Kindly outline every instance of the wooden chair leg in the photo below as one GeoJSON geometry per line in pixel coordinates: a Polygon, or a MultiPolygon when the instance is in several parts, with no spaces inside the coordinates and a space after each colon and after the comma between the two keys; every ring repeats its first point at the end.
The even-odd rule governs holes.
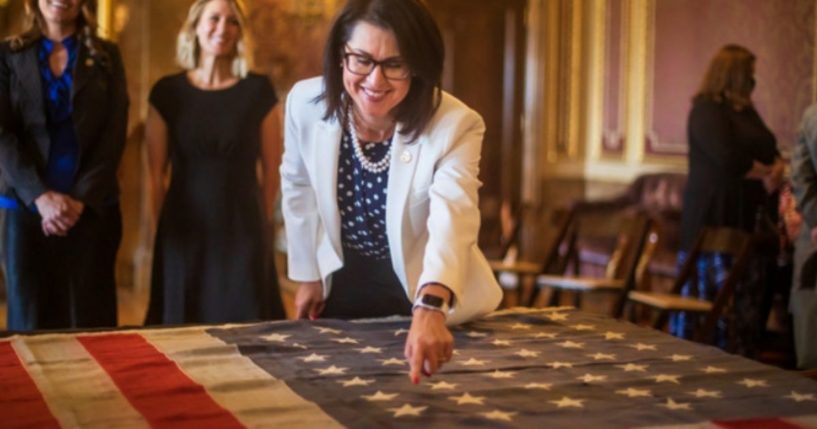
{"type": "Polygon", "coordinates": [[[556,306],[560,305],[561,297],[561,291],[558,289],[551,289],[551,293],[550,300],[548,304],[550,306],[556,306]]]}
{"type": "Polygon", "coordinates": [[[658,312],[654,320],[653,327],[655,329],[663,332],[663,328],[666,323],[668,317],[667,312],[662,310],[658,310],[658,312]]]}
{"type": "Polygon", "coordinates": [[[532,288],[529,299],[527,305],[529,307],[534,307],[539,300],[539,298],[541,294],[541,287],[537,285],[535,281],[534,280],[532,287],[532,288]]]}

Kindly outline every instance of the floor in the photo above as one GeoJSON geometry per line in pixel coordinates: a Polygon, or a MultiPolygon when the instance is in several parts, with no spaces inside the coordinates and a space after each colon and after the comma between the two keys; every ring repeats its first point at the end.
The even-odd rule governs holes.
{"type": "MultiPolygon", "coordinates": [[[[118,326],[138,326],[142,325],[145,315],[149,297],[148,294],[148,288],[133,289],[125,288],[121,288],[117,291],[118,305],[118,326]]],[[[288,318],[294,318],[294,292],[297,285],[285,279],[281,279],[282,295],[288,318]]],[[[4,300],[0,302],[0,330],[6,329],[6,303],[4,300]]]]}

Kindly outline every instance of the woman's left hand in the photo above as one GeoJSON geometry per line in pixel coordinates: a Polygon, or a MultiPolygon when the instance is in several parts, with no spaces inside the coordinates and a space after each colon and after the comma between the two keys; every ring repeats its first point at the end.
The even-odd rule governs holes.
{"type": "Polygon", "coordinates": [[[413,314],[412,321],[405,347],[405,356],[410,366],[410,378],[413,384],[419,383],[421,373],[429,377],[441,368],[443,364],[449,361],[453,354],[453,337],[445,323],[446,317],[442,312],[417,307],[413,314]]]}
{"type": "Polygon", "coordinates": [[[785,164],[782,160],[783,159],[777,158],[772,166],[770,173],[763,177],[763,183],[766,190],[770,194],[775,192],[782,186],[784,182],[785,164]]]}

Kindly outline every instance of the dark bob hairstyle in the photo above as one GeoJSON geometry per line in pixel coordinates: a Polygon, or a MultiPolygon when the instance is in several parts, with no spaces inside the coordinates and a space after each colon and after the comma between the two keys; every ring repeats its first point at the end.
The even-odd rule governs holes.
{"type": "Polygon", "coordinates": [[[404,100],[394,108],[395,118],[402,126],[399,133],[410,136],[410,140],[415,140],[428,124],[442,100],[440,90],[444,57],[444,48],[441,33],[425,4],[420,0],[349,0],[332,25],[325,48],[323,65],[324,91],[318,98],[327,104],[324,121],[334,117],[345,125],[345,113],[349,97],[344,96],[343,75],[343,50],[357,23],[363,21],[393,32],[397,41],[401,56],[411,71],[410,89],[404,100]]]}

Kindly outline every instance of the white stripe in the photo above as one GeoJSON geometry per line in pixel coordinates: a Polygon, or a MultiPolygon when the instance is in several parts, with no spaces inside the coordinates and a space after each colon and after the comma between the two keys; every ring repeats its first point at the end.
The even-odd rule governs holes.
{"type": "Polygon", "coordinates": [[[812,415],[804,416],[790,418],[786,418],[780,419],[786,422],[801,426],[805,429],[817,429],[817,414],[812,415]]]}
{"type": "Polygon", "coordinates": [[[44,335],[32,337],[16,336],[11,341],[12,346],[42,394],[49,408],[62,427],[67,428],[149,428],[147,422],[130,404],[120,392],[106,372],[96,362],[83,346],[76,341],[73,336],[59,335],[44,335]]]}
{"type": "Polygon", "coordinates": [[[184,328],[165,330],[146,330],[138,332],[159,350],[171,359],[192,379],[203,386],[214,400],[232,413],[246,427],[327,428],[342,427],[315,404],[304,399],[291,390],[282,380],[278,380],[256,365],[247,357],[240,354],[235,345],[230,345],[204,332],[205,328],[184,328]]]}
{"type": "Polygon", "coordinates": [[[722,429],[721,427],[714,424],[710,422],[699,422],[697,423],[686,423],[666,425],[640,426],[636,429],[722,429]]]}

